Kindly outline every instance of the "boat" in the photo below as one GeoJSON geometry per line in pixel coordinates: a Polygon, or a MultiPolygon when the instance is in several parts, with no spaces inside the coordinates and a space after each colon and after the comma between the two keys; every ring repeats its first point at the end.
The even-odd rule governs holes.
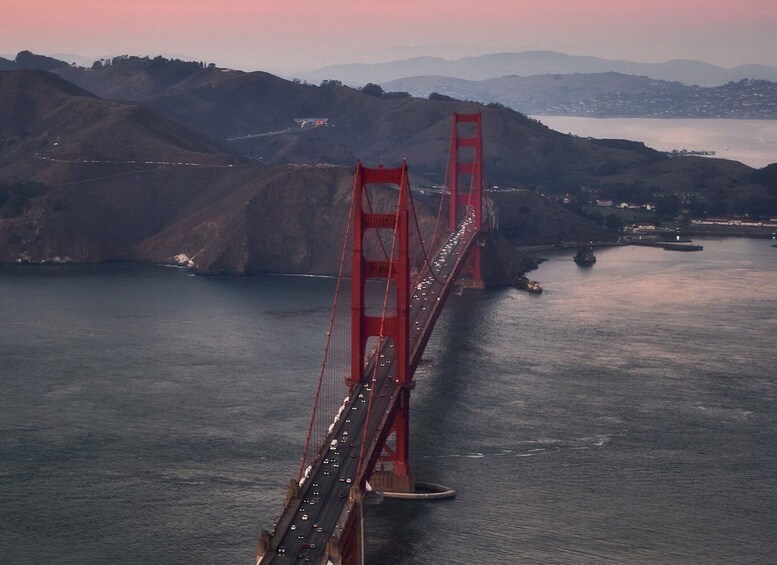
{"type": "Polygon", "coordinates": [[[526,290],[530,292],[530,293],[534,293],[539,294],[543,292],[543,290],[539,283],[540,282],[529,280],[528,280],[526,284],[526,290]]]}
{"type": "Polygon", "coordinates": [[[672,251],[703,251],[703,245],[695,245],[678,243],[655,241],[632,241],[630,245],[649,247],[656,247],[672,251]]]}
{"type": "Polygon", "coordinates": [[[668,243],[663,245],[663,250],[678,251],[686,251],[684,252],[693,251],[702,251],[704,246],[700,245],[678,244],[672,243],[668,243]]]}
{"type": "Polygon", "coordinates": [[[526,276],[521,275],[517,282],[516,287],[534,294],[541,294],[543,290],[539,282],[528,279],[526,276]]]}
{"type": "Polygon", "coordinates": [[[574,260],[578,265],[593,265],[596,261],[596,257],[594,256],[593,249],[591,245],[579,245],[574,260]]]}

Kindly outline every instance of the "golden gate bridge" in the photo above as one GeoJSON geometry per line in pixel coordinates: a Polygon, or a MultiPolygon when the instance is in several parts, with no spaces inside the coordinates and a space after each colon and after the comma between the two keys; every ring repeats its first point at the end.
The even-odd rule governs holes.
{"type": "Polygon", "coordinates": [[[312,415],[297,477],[289,481],[284,508],[271,531],[263,531],[257,545],[257,565],[302,562],[337,565],[355,565],[364,563],[363,503],[384,493],[414,493],[416,487],[410,459],[410,397],[415,384],[413,377],[436,322],[452,289],[462,287],[483,288],[480,235],[488,223],[483,215],[483,147],[481,114],[453,114],[449,158],[435,222],[419,220],[409,181],[407,162],[396,168],[368,168],[356,164],[352,204],[342,249],[339,272],[312,415]],[[345,275],[350,250],[350,279],[345,275]]]}

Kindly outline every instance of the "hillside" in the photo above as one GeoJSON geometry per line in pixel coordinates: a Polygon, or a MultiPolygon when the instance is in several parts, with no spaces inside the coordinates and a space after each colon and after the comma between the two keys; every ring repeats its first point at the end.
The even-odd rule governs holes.
{"type": "Polygon", "coordinates": [[[197,204],[197,198],[210,198],[208,182],[232,172],[236,158],[216,143],[144,108],[101,99],[49,73],[38,71],[0,71],[0,104],[9,111],[0,118],[0,213],[0,261],[11,262],[23,258],[36,262],[57,256],[75,261],[93,261],[132,258],[132,246],[197,204]]]}
{"type": "MultiPolygon", "coordinates": [[[[39,177],[41,168],[39,163],[30,160],[70,163],[87,161],[114,164],[168,161],[206,165],[228,164],[234,161],[231,152],[208,138],[193,132],[140,106],[104,100],[54,75],[41,71],[2,71],[0,75],[0,102],[5,111],[0,116],[0,167],[39,177]]],[[[50,179],[36,178],[44,183],[50,179]]]]}
{"type": "MultiPolygon", "coordinates": [[[[550,190],[561,190],[602,180],[601,165],[613,162],[621,169],[645,164],[663,157],[659,154],[602,146],[555,132],[519,113],[500,107],[486,107],[473,103],[405,97],[372,96],[336,83],[316,86],[287,81],[266,73],[206,69],[193,71],[180,81],[137,101],[157,112],[205,134],[229,143],[236,151],[264,162],[325,162],[350,166],[357,158],[372,163],[412,156],[413,170],[435,182],[441,182],[447,160],[447,138],[449,134],[449,117],[452,111],[483,111],[487,150],[486,168],[491,184],[534,185],[550,190]],[[329,119],[325,127],[300,129],[294,119],[320,117],[329,119]]],[[[138,82],[159,84],[163,69],[150,64],[140,74],[133,64],[123,76],[117,69],[125,64],[98,69],[64,69],[65,74],[98,94],[128,99],[138,95],[138,82]]]]}
{"type": "Polygon", "coordinates": [[[617,236],[602,229],[595,224],[559,206],[553,201],[527,189],[518,189],[509,191],[490,193],[489,197],[494,200],[498,210],[500,232],[507,238],[522,245],[533,245],[564,242],[589,241],[609,241],[617,239],[617,236]]]}
{"type": "MultiPolygon", "coordinates": [[[[319,87],[291,82],[267,74],[192,67],[166,87],[158,73],[169,75],[164,64],[122,75],[111,68],[83,69],[95,85],[109,87],[116,93],[137,92],[138,81],[157,85],[143,105],[104,99],[58,77],[42,71],[0,71],[0,103],[9,110],[0,120],[0,262],[135,260],[161,262],[180,261],[206,273],[257,273],[262,272],[333,273],[337,266],[341,232],[351,188],[353,162],[396,164],[408,156],[415,185],[442,182],[446,168],[451,111],[483,112],[487,185],[532,188],[493,195],[500,205],[501,231],[519,243],[552,243],[564,239],[601,239],[607,236],[598,227],[557,207],[537,193],[574,193],[585,183],[622,196],[692,190],[709,203],[746,210],[764,209],[774,203],[774,196],[751,168],[730,161],[684,158],[670,159],[638,143],[615,140],[591,140],[560,134],[508,108],[440,99],[434,100],[362,92],[334,83],[319,87]],[[327,118],[327,126],[300,128],[294,118],[327,118]],[[235,133],[257,133],[233,140],[235,133]]],[[[421,224],[427,226],[436,204],[420,199],[421,224]]],[[[508,264],[524,264],[519,257],[508,264]]]]}
{"type": "MultiPolygon", "coordinates": [[[[0,262],[43,263],[91,262],[125,260],[183,264],[203,274],[246,274],[275,272],[334,274],[337,270],[353,184],[352,167],[261,164],[238,160],[217,144],[142,107],[103,100],[51,74],[35,71],[0,72],[0,103],[11,109],[0,124],[0,262]]],[[[434,217],[421,200],[417,205],[422,226],[433,225],[434,217]]],[[[505,252],[512,265],[526,264],[520,253],[505,252]]],[[[374,204],[393,197],[392,191],[379,191],[374,204]]]]}
{"type": "MultiPolygon", "coordinates": [[[[367,164],[398,162],[408,156],[414,174],[423,176],[431,183],[442,183],[447,161],[450,116],[453,111],[483,113],[486,154],[485,165],[488,185],[534,187],[544,192],[560,193],[577,191],[580,186],[623,185],[625,177],[636,192],[648,186],[671,193],[692,186],[705,202],[719,198],[720,183],[735,192],[737,187],[749,185],[752,170],[739,163],[720,160],[697,162],[670,159],[637,143],[595,141],[562,134],[503,106],[439,99],[432,100],[385,94],[379,88],[368,93],[343,86],[336,81],[317,86],[290,81],[262,72],[247,73],[213,68],[202,69],[194,65],[180,75],[184,78],[164,88],[157,88],[138,102],[178,122],[228,144],[234,151],[262,163],[327,163],[350,166],[359,158],[367,164]],[[327,126],[299,128],[295,118],[327,118],[327,126]],[[684,184],[672,185],[667,179],[681,179],[684,184]]],[[[126,99],[138,94],[137,83],[161,85],[182,68],[181,62],[133,57],[99,69],[59,69],[102,96],[106,93],[126,99]]],[[[621,75],[606,75],[613,81],[627,83],[632,79],[621,75]]],[[[544,77],[546,84],[556,79],[544,77]]]]}
{"type": "MultiPolygon", "coordinates": [[[[0,182],[14,198],[27,191],[30,197],[12,210],[4,203],[0,231],[0,261],[9,262],[21,259],[35,262],[52,260],[89,261],[127,259],[169,262],[172,255],[205,253],[209,258],[200,265],[206,273],[216,261],[218,271],[241,272],[252,255],[244,250],[244,258],[219,259],[226,249],[236,249],[234,240],[226,241],[224,227],[247,221],[248,192],[254,194],[275,182],[275,191],[293,183],[287,178],[301,175],[297,171],[243,164],[227,150],[207,138],[139,106],[103,100],[51,74],[38,71],[0,72],[0,103],[10,111],[0,116],[0,182]],[[195,250],[178,241],[169,251],[158,235],[161,230],[186,240],[187,236],[174,228],[178,223],[217,206],[220,222],[212,223],[218,234],[198,243],[195,250]],[[151,245],[141,246],[147,239],[156,237],[151,245]],[[276,180],[285,175],[287,183],[276,180]]],[[[316,266],[299,261],[300,269],[332,270],[324,253],[316,266]]],[[[257,225],[269,225],[256,217],[257,225]]],[[[259,261],[253,267],[262,271],[259,261]]]]}

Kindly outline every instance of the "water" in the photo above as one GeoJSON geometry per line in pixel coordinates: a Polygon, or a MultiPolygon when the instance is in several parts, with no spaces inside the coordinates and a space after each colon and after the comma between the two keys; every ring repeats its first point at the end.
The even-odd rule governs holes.
{"type": "Polygon", "coordinates": [[[686,149],[690,151],[716,151],[715,157],[739,161],[755,168],[761,168],[777,161],[777,120],[703,119],[614,118],[596,118],[561,116],[535,116],[539,120],[552,129],[585,137],[626,139],[643,142],[648,146],[661,151],[666,151],[686,149]]]}
{"type": "MultiPolygon", "coordinates": [[[[765,240],[704,240],[702,253],[674,253],[652,248],[615,248],[597,251],[598,263],[588,270],[574,265],[569,252],[555,255],[534,274],[546,291],[538,296],[507,289],[452,296],[420,367],[412,405],[414,470],[419,479],[455,486],[460,495],[454,500],[423,504],[392,501],[367,508],[368,563],[373,565],[447,563],[772,563],[777,552],[774,530],[777,490],[777,371],[774,367],[774,337],[777,332],[777,251],[765,240]]],[[[192,277],[180,269],[112,265],[97,267],[1,268],[0,282],[0,563],[250,563],[257,534],[281,509],[286,480],[296,473],[334,285],[330,279],[279,277],[235,278],[192,277]]]]}

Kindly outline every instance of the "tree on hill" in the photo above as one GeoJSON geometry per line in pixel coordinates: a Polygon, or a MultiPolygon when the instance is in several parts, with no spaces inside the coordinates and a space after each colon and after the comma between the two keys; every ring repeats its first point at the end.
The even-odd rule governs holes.
{"type": "Polygon", "coordinates": [[[680,201],[676,196],[668,195],[656,200],[656,212],[658,216],[665,218],[671,218],[675,216],[679,213],[680,201]]]}
{"type": "Polygon", "coordinates": [[[619,215],[614,213],[609,213],[605,218],[605,225],[608,230],[614,232],[618,233],[622,232],[624,227],[624,223],[622,219],[619,215]]]}
{"type": "Polygon", "coordinates": [[[69,63],[50,57],[35,54],[29,51],[22,51],[17,54],[15,61],[18,69],[31,69],[48,71],[59,68],[69,66],[69,63]]]}
{"type": "Polygon", "coordinates": [[[456,100],[453,97],[441,94],[436,92],[433,92],[429,94],[429,100],[446,101],[452,101],[456,100]]]}
{"type": "Polygon", "coordinates": [[[729,207],[729,213],[739,215],[746,215],[755,218],[777,216],[777,198],[749,194],[751,195],[742,195],[735,198],[729,207]]]}
{"type": "Polygon", "coordinates": [[[362,93],[379,98],[383,96],[385,92],[381,86],[377,84],[373,83],[369,83],[361,89],[362,93]]]}
{"type": "Polygon", "coordinates": [[[93,64],[91,69],[99,69],[111,67],[122,69],[139,70],[147,73],[166,84],[171,84],[183,80],[193,74],[206,69],[214,69],[215,65],[199,61],[185,61],[178,59],[168,59],[159,55],[153,58],[125,55],[121,55],[108,59],[97,60],[93,64]]]}

